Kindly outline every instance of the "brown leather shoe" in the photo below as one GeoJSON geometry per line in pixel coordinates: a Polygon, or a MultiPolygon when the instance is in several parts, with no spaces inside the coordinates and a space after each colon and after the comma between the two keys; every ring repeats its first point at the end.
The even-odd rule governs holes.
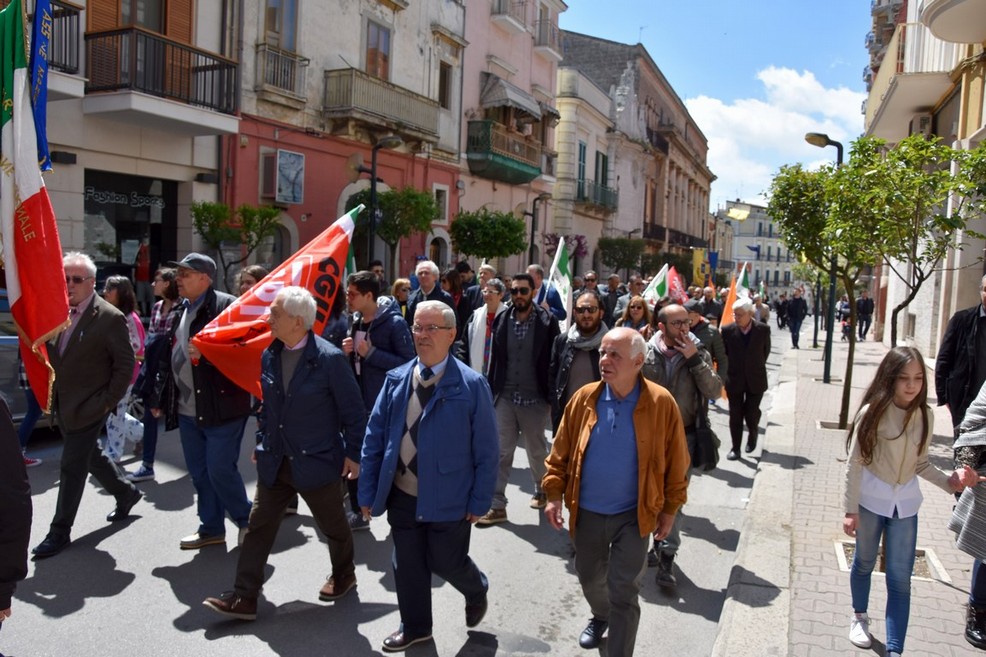
{"type": "Polygon", "coordinates": [[[330,576],[319,592],[319,600],[324,601],[336,601],[343,597],[356,587],[356,578],[354,574],[346,578],[341,578],[337,581],[334,576],[330,576]]]}
{"type": "Polygon", "coordinates": [[[398,630],[386,638],[381,645],[384,652],[398,652],[403,651],[414,644],[430,640],[433,635],[415,636],[407,634],[402,630],[398,630]]]}
{"type": "Polygon", "coordinates": [[[252,621],[256,619],[257,615],[257,599],[240,596],[232,591],[224,592],[219,598],[210,597],[203,601],[203,605],[224,616],[241,620],[247,620],[252,621]]]}

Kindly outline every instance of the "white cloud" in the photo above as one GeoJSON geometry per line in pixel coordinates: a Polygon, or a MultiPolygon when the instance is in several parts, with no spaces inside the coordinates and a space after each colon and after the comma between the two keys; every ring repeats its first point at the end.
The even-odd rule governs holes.
{"type": "MultiPolygon", "coordinates": [[[[772,177],[783,164],[824,162],[821,151],[803,141],[806,132],[821,132],[844,144],[848,152],[849,144],[862,133],[863,121],[860,109],[866,94],[843,87],[825,88],[810,71],[799,72],[788,68],[768,67],[755,76],[763,88],[759,97],[740,98],[728,103],[705,95],[685,100],[689,112],[709,141],[708,164],[718,179],[712,185],[711,201],[714,209],[728,200],[739,198],[745,201],[762,204],[772,177]]],[[[830,159],[836,158],[833,148],[830,159]]]]}

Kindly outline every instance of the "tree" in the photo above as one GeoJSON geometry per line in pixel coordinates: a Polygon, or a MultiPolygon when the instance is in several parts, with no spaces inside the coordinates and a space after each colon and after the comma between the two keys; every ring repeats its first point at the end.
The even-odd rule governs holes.
{"type": "MultiPolygon", "coordinates": [[[[439,209],[434,197],[429,193],[407,186],[399,190],[387,190],[377,194],[380,217],[374,229],[375,235],[388,245],[391,258],[390,271],[396,273],[398,268],[397,257],[397,246],[401,239],[416,234],[430,232],[432,224],[438,217],[439,209]]],[[[351,196],[348,200],[346,206],[347,211],[361,203],[370,208],[369,188],[351,196]]],[[[359,240],[358,234],[365,240],[368,222],[361,222],[354,240],[359,240]]]]}
{"type": "Polygon", "coordinates": [[[603,237],[598,240],[597,244],[602,262],[614,271],[625,269],[629,279],[629,269],[639,269],[641,256],[646,248],[646,242],[642,239],[620,238],[603,237]]]}
{"type": "Polygon", "coordinates": [[[193,203],[191,207],[192,222],[195,229],[206,245],[217,253],[223,286],[226,291],[230,291],[227,274],[230,267],[245,262],[264,241],[275,234],[280,225],[280,209],[270,206],[254,206],[243,204],[233,212],[226,204],[202,201],[193,203]],[[239,247],[241,257],[227,261],[227,254],[223,247],[228,247],[231,243],[239,247]]]}
{"type": "Polygon", "coordinates": [[[489,260],[521,253],[528,247],[527,231],[525,221],[505,212],[491,211],[484,207],[474,211],[459,211],[449,230],[454,250],[466,255],[470,255],[489,260]]]}

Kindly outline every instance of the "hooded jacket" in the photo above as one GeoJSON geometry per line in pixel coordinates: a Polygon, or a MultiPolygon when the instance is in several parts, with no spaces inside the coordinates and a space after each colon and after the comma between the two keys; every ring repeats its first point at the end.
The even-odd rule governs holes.
{"type": "MultiPolygon", "coordinates": [[[[365,407],[371,410],[383,385],[387,372],[413,359],[416,354],[409,325],[401,315],[399,307],[396,303],[384,303],[378,305],[375,315],[367,328],[367,336],[371,345],[366,357],[360,357],[360,372],[357,378],[365,407]]],[[[355,337],[356,328],[360,321],[360,315],[355,313],[348,337],[355,337]]],[[[357,355],[355,349],[349,356],[350,363],[355,373],[357,355]]]]}

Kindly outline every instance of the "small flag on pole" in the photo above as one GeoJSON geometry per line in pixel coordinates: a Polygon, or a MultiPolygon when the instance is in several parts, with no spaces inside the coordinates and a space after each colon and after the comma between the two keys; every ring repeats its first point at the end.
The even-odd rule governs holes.
{"type": "Polygon", "coordinates": [[[572,290],[570,266],[565,237],[560,235],[554,259],[549,272],[549,282],[560,295],[565,311],[566,319],[559,322],[559,328],[563,334],[568,328],[568,319],[571,315],[572,305],[572,290]]]}

